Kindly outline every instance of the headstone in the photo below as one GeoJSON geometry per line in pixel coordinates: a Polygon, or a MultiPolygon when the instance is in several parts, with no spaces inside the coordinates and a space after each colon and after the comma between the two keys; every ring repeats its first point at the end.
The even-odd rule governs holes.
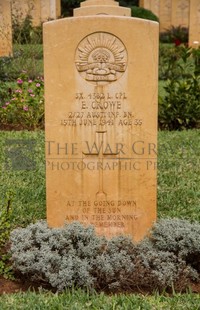
{"type": "Polygon", "coordinates": [[[32,25],[35,26],[39,26],[41,23],[41,7],[40,0],[33,0],[31,1],[29,0],[29,2],[32,6],[29,7],[30,11],[30,15],[32,16],[32,25]]]}
{"type": "Polygon", "coordinates": [[[172,2],[171,13],[171,24],[175,27],[181,26],[182,27],[188,27],[189,23],[189,2],[191,2],[191,6],[193,1],[185,0],[174,0],[170,2],[172,2]]]}
{"type": "Polygon", "coordinates": [[[166,31],[168,29],[172,26],[171,16],[172,6],[172,1],[170,0],[160,0],[160,10],[159,14],[160,28],[160,32],[166,31]]]}
{"type": "Polygon", "coordinates": [[[11,13],[11,8],[10,1],[8,0],[0,0],[0,57],[8,56],[12,56],[12,32],[11,13]]]}
{"type": "Polygon", "coordinates": [[[140,0],[139,2],[139,6],[149,10],[153,12],[158,18],[159,16],[159,0],[140,0]]]}
{"type": "Polygon", "coordinates": [[[40,0],[12,0],[11,5],[12,3],[12,13],[14,18],[21,23],[27,16],[28,15],[32,17],[32,25],[35,26],[39,26],[41,22],[41,16],[40,18],[41,12],[41,7],[40,0]]]}
{"type": "Polygon", "coordinates": [[[90,9],[91,6],[108,6],[108,15],[105,7],[103,9],[104,14],[66,18],[44,24],[44,61],[45,83],[46,180],[47,200],[47,220],[50,227],[58,227],[77,220],[85,225],[91,224],[95,226],[96,232],[109,238],[120,234],[131,235],[135,241],[141,240],[148,232],[156,218],[156,165],[157,115],[158,51],[158,23],[141,19],[118,15],[110,15],[110,7],[117,5],[113,0],[95,1],[89,0],[82,3],[81,8],[87,8],[89,12],[102,12],[97,8],[90,9]]]}
{"type": "Polygon", "coordinates": [[[110,15],[125,16],[129,16],[132,14],[131,13],[129,8],[121,7],[120,8],[119,3],[112,0],[88,0],[84,2],[81,2],[81,6],[80,8],[74,9],[74,17],[79,16],[98,15],[110,15]]]}
{"type": "Polygon", "coordinates": [[[51,17],[52,19],[56,19],[61,16],[61,0],[56,0],[52,1],[52,0],[49,2],[52,3],[53,7],[52,14],[51,12],[51,17]]]}
{"type": "Polygon", "coordinates": [[[61,17],[61,0],[41,0],[41,20],[42,22],[54,19],[57,19],[60,15],[61,17]]]}
{"type": "Polygon", "coordinates": [[[13,17],[16,21],[23,22],[23,21],[26,17],[28,10],[28,2],[25,0],[23,5],[23,3],[22,0],[11,0],[12,14],[13,17]]]}
{"type": "Polygon", "coordinates": [[[190,4],[190,10],[189,29],[189,46],[196,48],[200,46],[200,1],[198,0],[193,0],[190,4]]]}

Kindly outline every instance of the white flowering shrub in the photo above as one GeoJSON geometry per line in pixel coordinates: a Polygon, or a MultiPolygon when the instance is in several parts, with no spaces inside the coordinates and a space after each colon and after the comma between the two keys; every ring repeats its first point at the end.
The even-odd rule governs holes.
{"type": "Polygon", "coordinates": [[[24,228],[20,228],[11,232],[11,250],[14,269],[15,268],[23,274],[30,276],[34,280],[41,280],[48,283],[53,287],[55,287],[60,291],[67,287],[71,287],[75,285],[82,287],[92,287],[94,280],[91,275],[91,263],[99,253],[106,239],[95,236],[93,227],[89,227],[85,228],[76,222],[63,229],[61,228],[53,229],[48,227],[46,222],[42,221],[24,228]]]}
{"type": "Polygon", "coordinates": [[[129,289],[132,284],[128,281],[132,278],[135,271],[134,258],[134,254],[136,246],[132,242],[131,238],[124,236],[119,236],[107,241],[106,245],[102,253],[96,257],[93,263],[93,276],[96,279],[95,288],[99,289],[103,288],[110,291],[129,289]]]}
{"type": "Polygon", "coordinates": [[[158,289],[161,291],[167,288],[171,288],[173,287],[177,290],[184,290],[189,284],[191,280],[196,280],[198,276],[197,275],[190,266],[187,266],[186,262],[172,253],[168,251],[160,250],[156,249],[150,241],[147,239],[138,244],[137,249],[135,263],[137,271],[137,275],[135,276],[135,280],[138,284],[138,285],[149,290],[154,289],[158,289]]]}
{"type": "Polygon", "coordinates": [[[163,219],[158,222],[153,228],[151,236],[151,240],[155,248],[159,250],[168,251],[174,254],[186,262],[186,264],[191,266],[194,270],[200,273],[200,224],[197,222],[191,223],[186,220],[177,219],[179,218],[172,219],[168,219],[163,219]]]}
{"type": "Polygon", "coordinates": [[[13,268],[17,271],[33,280],[38,280],[50,285],[60,291],[66,288],[74,286],[90,289],[112,291],[131,290],[140,287],[151,291],[155,289],[160,290],[174,288],[181,290],[185,289],[192,280],[199,280],[199,269],[194,267],[198,260],[198,238],[199,224],[192,224],[193,230],[187,233],[190,223],[186,221],[177,220],[176,225],[172,226],[175,220],[163,220],[156,224],[151,236],[138,244],[134,244],[130,238],[125,236],[119,236],[107,241],[104,237],[96,236],[93,226],[85,227],[77,222],[67,225],[63,228],[48,228],[47,223],[43,221],[32,224],[25,228],[19,228],[12,231],[10,239],[13,268]],[[179,230],[176,233],[171,230],[172,237],[166,239],[170,231],[170,225],[179,230]],[[197,261],[192,263],[188,259],[188,257],[197,257],[197,261]],[[194,243],[189,245],[189,240],[194,243]],[[185,224],[185,232],[182,231],[185,224]]]}

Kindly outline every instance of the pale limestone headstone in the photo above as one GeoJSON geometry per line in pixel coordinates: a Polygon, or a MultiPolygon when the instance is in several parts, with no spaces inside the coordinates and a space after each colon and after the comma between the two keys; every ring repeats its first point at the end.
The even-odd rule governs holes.
{"type": "Polygon", "coordinates": [[[160,0],[159,20],[160,22],[160,32],[165,31],[171,27],[172,25],[171,19],[172,5],[172,1],[170,0],[160,0]]]}
{"type": "Polygon", "coordinates": [[[189,29],[189,46],[196,48],[200,46],[200,1],[198,0],[193,0],[190,4],[190,10],[189,29]]]}
{"type": "Polygon", "coordinates": [[[61,0],[40,0],[41,2],[41,20],[42,22],[54,19],[56,19],[61,16],[61,0]]]}
{"type": "Polygon", "coordinates": [[[189,23],[189,4],[191,1],[191,6],[193,1],[187,0],[172,0],[171,15],[171,24],[176,27],[179,26],[184,27],[188,27],[189,23]]]}
{"type": "Polygon", "coordinates": [[[74,17],[79,16],[98,15],[110,15],[125,16],[129,16],[132,14],[131,13],[129,8],[121,7],[120,8],[119,3],[112,0],[86,0],[88,1],[81,2],[81,7],[76,9],[74,9],[74,17]]]}
{"type": "MultiPolygon", "coordinates": [[[[156,162],[157,124],[158,42],[158,23],[124,16],[118,10],[119,16],[115,15],[106,15],[107,11],[104,7],[104,14],[72,17],[50,22],[44,23],[44,60],[45,82],[46,182],[47,204],[47,220],[50,227],[56,227],[63,226],[65,222],[79,221],[85,225],[93,224],[98,234],[104,235],[109,238],[120,234],[131,235],[133,239],[137,241],[143,238],[148,232],[156,218],[156,162]]],[[[108,10],[110,14],[110,7],[117,4],[112,0],[96,1],[96,6],[104,6],[108,5],[108,10]]],[[[86,8],[91,12],[90,5],[95,6],[93,0],[83,2],[81,8],[86,8]]],[[[92,8],[93,12],[99,12],[98,8],[92,8]]]]}
{"type": "Polygon", "coordinates": [[[28,6],[28,2],[26,0],[22,2],[22,0],[11,0],[12,14],[13,18],[18,21],[22,22],[26,17],[27,16],[27,12],[29,12],[28,6]]]}
{"type": "Polygon", "coordinates": [[[11,14],[11,8],[10,1],[8,0],[0,0],[0,57],[8,56],[12,56],[12,33],[11,14]]]}
{"type": "Polygon", "coordinates": [[[158,18],[159,16],[159,0],[140,0],[139,2],[139,6],[149,10],[153,12],[158,18]]]}
{"type": "Polygon", "coordinates": [[[20,22],[24,22],[23,21],[29,14],[32,18],[32,25],[35,26],[39,26],[41,22],[41,7],[40,0],[11,0],[12,9],[12,13],[13,17],[14,18],[20,22]]]}
{"type": "Polygon", "coordinates": [[[172,26],[176,27],[180,26],[184,27],[188,27],[189,23],[189,6],[193,7],[193,0],[144,0],[140,0],[139,4],[140,6],[150,10],[156,15],[159,17],[160,25],[160,31],[162,32],[168,29],[172,26]]]}

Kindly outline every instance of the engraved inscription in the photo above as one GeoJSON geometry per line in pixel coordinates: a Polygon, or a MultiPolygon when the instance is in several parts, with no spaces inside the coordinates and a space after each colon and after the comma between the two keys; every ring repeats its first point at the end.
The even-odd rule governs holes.
{"type": "Polygon", "coordinates": [[[78,71],[85,80],[97,84],[106,84],[118,80],[125,71],[127,64],[127,52],[125,47],[121,40],[112,34],[103,32],[96,32],[98,33],[93,33],[84,38],[79,44],[76,51],[75,59],[76,67],[78,71]]]}
{"type": "Polygon", "coordinates": [[[61,125],[73,127],[77,126],[85,127],[94,126],[96,130],[100,126],[118,126],[122,127],[127,126],[132,127],[130,126],[138,127],[143,125],[143,119],[139,118],[139,115],[136,116],[133,109],[131,111],[126,108],[128,98],[126,92],[120,91],[115,93],[111,92],[99,93],[92,92],[94,93],[80,92],[75,94],[75,102],[79,109],[65,113],[60,121],[61,125]]]}
{"type": "Polygon", "coordinates": [[[65,218],[66,222],[79,221],[83,224],[87,224],[89,220],[89,222],[96,227],[103,227],[101,228],[110,227],[117,227],[122,229],[126,227],[126,225],[132,222],[136,223],[140,219],[142,215],[142,211],[138,208],[136,200],[96,200],[92,201],[88,200],[81,200],[77,201],[67,201],[66,203],[67,207],[72,207],[78,206],[81,210],[80,214],[75,214],[75,209],[73,212],[73,208],[71,208],[72,214],[66,216],[65,218]],[[122,208],[126,208],[125,212],[122,208]]]}

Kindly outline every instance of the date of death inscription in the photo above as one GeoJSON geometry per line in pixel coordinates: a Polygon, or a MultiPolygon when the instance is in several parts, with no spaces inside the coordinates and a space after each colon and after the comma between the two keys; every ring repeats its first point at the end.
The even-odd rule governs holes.
{"type": "Polygon", "coordinates": [[[141,118],[135,117],[134,112],[127,109],[127,97],[126,93],[122,92],[112,94],[108,93],[91,93],[87,94],[81,93],[76,93],[74,103],[75,101],[75,106],[79,106],[78,107],[77,111],[68,111],[61,120],[61,125],[66,126],[80,126],[84,127],[93,126],[106,126],[104,125],[113,126],[141,126],[143,122],[141,118]]]}

